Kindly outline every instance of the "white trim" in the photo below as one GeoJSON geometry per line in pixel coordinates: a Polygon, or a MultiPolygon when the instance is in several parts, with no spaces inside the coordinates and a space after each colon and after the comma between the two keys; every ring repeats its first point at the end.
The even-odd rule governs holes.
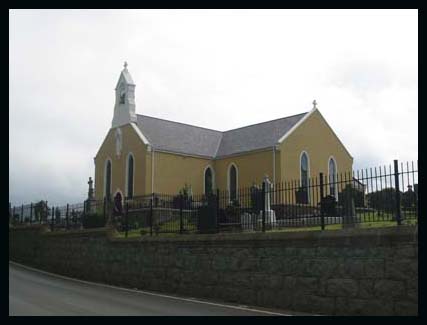
{"type": "Polygon", "coordinates": [[[280,138],[278,142],[279,144],[281,143],[295,131],[302,123],[316,111],[319,110],[316,108],[314,108],[309,112],[302,118],[289,130],[280,138]]]}
{"type": "Polygon", "coordinates": [[[309,185],[310,179],[310,174],[311,176],[310,169],[310,158],[308,153],[306,150],[302,150],[300,154],[299,161],[300,182],[300,186],[302,186],[302,182],[301,163],[301,159],[304,153],[305,155],[306,153],[307,161],[307,183],[308,189],[307,187],[308,197],[308,204],[309,204],[311,200],[310,195],[309,185]]]}
{"type": "Polygon", "coordinates": [[[136,125],[137,124],[133,122],[131,123],[130,123],[133,128],[139,137],[145,145],[149,145],[150,144],[146,137],[145,137],[141,131],[136,125]]]}
{"type": "MultiPolygon", "coordinates": [[[[338,189],[337,185],[338,177],[338,165],[336,160],[334,156],[332,155],[330,155],[328,159],[327,172],[328,170],[328,183],[330,183],[330,175],[329,164],[331,159],[334,162],[335,166],[335,174],[337,178],[335,181],[334,187],[335,189],[335,197],[337,202],[338,200],[338,189]]],[[[329,196],[331,194],[330,191],[330,184],[328,187],[329,196]]]]}
{"type": "Polygon", "coordinates": [[[206,196],[205,189],[205,175],[208,168],[210,168],[212,173],[212,190],[213,192],[216,188],[215,177],[215,172],[213,168],[209,163],[204,169],[203,174],[203,192],[206,196]]]}
{"type": "Polygon", "coordinates": [[[121,189],[120,188],[116,188],[116,189],[112,197],[113,203],[114,201],[114,199],[118,192],[119,193],[121,194],[122,202],[122,206],[124,203],[124,198],[125,198],[121,189]]]}
{"type": "MultiPolygon", "coordinates": [[[[106,157],[108,158],[104,161],[104,169],[103,173],[104,177],[103,188],[103,198],[107,197],[106,196],[106,188],[107,170],[107,162],[109,161],[111,166],[110,171],[111,172],[110,179],[110,194],[112,194],[112,183],[113,185],[112,178],[112,174],[113,176],[112,169],[112,160],[110,157],[106,157]]],[[[111,197],[110,198],[111,200],[111,197]]]]}
{"type": "Polygon", "coordinates": [[[153,296],[172,299],[177,300],[190,302],[210,305],[240,310],[248,311],[252,311],[266,314],[270,315],[287,316],[294,316],[290,314],[285,314],[281,313],[240,306],[235,306],[200,300],[193,298],[186,298],[182,297],[156,293],[143,290],[131,289],[110,285],[102,283],[83,280],[78,279],[41,270],[18,263],[13,261],[9,261],[9,264],[16,265],[23,268],[36,272],[58,278],[79,283],[82,283],[95,286],[124,291],[129,292],[148,295],[153,296]]]}
{"type": "Polygon", "coordinates": [[[135,181],[134,183],[135,175],[135,168],[136,164],[135,161],[135,157],[132,152],[129,152],[126,158],[126,162],[125,181],[125,190],[126,196],[127,198],[129,194],[128,191],[129,171],[129,157],[132,156],[133,160],[133,172],[132,187],[133,197],[135,193],[134,189],[135,181]]]}
{"type": "Polygon", "coordinates": [[[110,128],[104,138],[104,139],[101,144],[94,158],[95,159],[96,159],[100,151],[109,135],[112,129],[113,131],[113,128],[112,128],[110,128]]]}
{"type": "Polygon", "coordinates": [[[237,165],[233,162],[231,162],[228,167],[227,170],[227,187],[229,195],[229,202],[231,202],[231,196],[230,179],[230,175],[231,167],[234,166],[236,171],[236,198],[237,200],[238,192],[238,187],[239,189],[238,182],[238,170],[237,165]]]}

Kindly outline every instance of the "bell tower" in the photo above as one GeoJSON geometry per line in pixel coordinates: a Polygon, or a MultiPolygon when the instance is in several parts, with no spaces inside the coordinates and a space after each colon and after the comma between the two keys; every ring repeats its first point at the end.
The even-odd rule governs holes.
{"type": "Polygon", "coordinates": [[[136,123],[137,119],[135,111],[135,85],[131,76],[127,68],[127,62],[124,63],[124,68],[121,73],[115,89],[116,96],[115,97],[115,101],[114,114],[112,122],[112,128],[118,127],[127,124],[132,123],[136,123]]]}

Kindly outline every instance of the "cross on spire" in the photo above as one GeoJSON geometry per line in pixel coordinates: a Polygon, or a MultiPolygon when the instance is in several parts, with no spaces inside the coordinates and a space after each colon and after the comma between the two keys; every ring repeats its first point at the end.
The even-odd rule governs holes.
{"type": "Polygon", "coordinates": [[[128,64],[125,60],[124,64],[124,68],[127,69],[128,64]]]}
{"type": "Polygon", "coordinates": [[[313,109],[314,109],[318,108],[317,107],[316,108],[317,104],[316,100],[313,100],[313,109]]]}

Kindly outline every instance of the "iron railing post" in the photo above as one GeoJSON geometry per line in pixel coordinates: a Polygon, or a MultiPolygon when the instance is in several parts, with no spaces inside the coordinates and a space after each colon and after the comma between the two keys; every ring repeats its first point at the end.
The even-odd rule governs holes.
{"type": "Polygon", "coordinates": [[[32,224],[32,220],[33,210],[33,205],[31,201],[30,210],[30,224],[32,224]]]}
{"type": "Polygon", "coordinates": [[[265,196],[266,192],[265,183],[263,180],[262,187],[262,200],[261,198],[262,206],[262,232],[265,232],[265,211],[265,196]]]}
{"type": "Polygon", "coordinates": [[[46,201],[46,211],[45,209],[46,213],[46,222],[48,225],[48,211],[49,213],[48,205],[48,201],[46,201]]]}
{"type": "Polygon", "coordinates": [[[15,205],[13,208],[13,213],[12,218],[14,224],[15,222],[15,213],[16,215],[15,209],[15,205]]]}
{"type": "Polygon", "coordinates": [[[126,200],[125,205],[125,238],[129,237],[128,236],[129,221],[128,220],[128,203],[126,200]]]}
{"type": "Polygon", "coordinates": [[[395,188],[396,194],[395,192],[396,208],[396,220],[398,225],[401,225],[401,206],[400,195],[399,180],[398,161],[399,160],[394,160],[394,170],[395,184],[395,188]]]}
{"type": "Polygon", "coordinates": [[[103,204],[103,211],[104,225],[104,227],[107,221],[106,218],[106,209],[107,199],[108,198],[104,197],[103,204]]]}
{"type": "Polygon", "coordinates": [[[54,206],[52,206],[51,219],[51,230],[53,233],[54,229],[54,221],[55,215],[54,217],[55,211],[54,206]]]}
{"type": "Polygon", "coordinates": [[[323,173],[321,173],[319,174],[320,184],[320,210],[321,226],[321,230],[323,230],[325,229],[324,210],[323,206],[324,192],[324,182],[323,173]]]}
{"type": "Polygon", "coordinates": [[[220,203],[220,192],[218,188],[216,190],[216,210],[215,214],[216,218],[216,231],[218,234],[219,230],[219,221],[220,203]]]}
{"type": "Polygon", "coordinates": [[[180,194],[180,201],[179,199],[180,203],[180,234],[184,233],[183,232],[183,196],[184,195],[180,194]]]}
{"type": "Polygon", "coordinates": [[[150,226],[150,236],[152,236],[153,232],[153,205],[154,193],[151,194],[150,205],[150,216],[149,220],[150,226]]]}
{"type": "Polygon", "coordinates": [[[67,231],[69,227],[69,218],[68,220],[69,216],[69,205],[67,202],[66,211],[66,227],[67,231]]]}

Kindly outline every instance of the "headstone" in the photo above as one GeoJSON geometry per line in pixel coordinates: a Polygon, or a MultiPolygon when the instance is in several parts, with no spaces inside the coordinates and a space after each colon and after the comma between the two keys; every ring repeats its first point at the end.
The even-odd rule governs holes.
{"type": "MultiPolygon", "coordinates": [[[[264,207],[265,211],[265,221],[266,227],[270,227],[276,224],[276,218],[274,210],[271,209],[271,195],[273,187],[272,184],[268,178],[267,174],[263,180],[265,191],[264,207]]],[[[262,210],[259,213],[258,222],[262,224],[262,215],[263,211],[262,210]]]]}
{"type": "Polygon", "coordinates": [[[88,197],[85,204],[87,204],[86,205],[85,209],[86,213],[94,213],[96,208],[95,204],[93,184],[93,181],[91,177],[89,177],[88,185],[89,185],[88,193],[88,197]]]}
{"type": "Polygon", "coordinates": [[[351,190],[347,191],[344,192],[343,209],[342,214],[343,212],[342,220],[343,224],[343,228],[352,228],[357,226],[355,225],[358,225],[357,221],[357,217],[355,209],[355,205],[353,191],[355,190],[352,186],[351,190]]]}

